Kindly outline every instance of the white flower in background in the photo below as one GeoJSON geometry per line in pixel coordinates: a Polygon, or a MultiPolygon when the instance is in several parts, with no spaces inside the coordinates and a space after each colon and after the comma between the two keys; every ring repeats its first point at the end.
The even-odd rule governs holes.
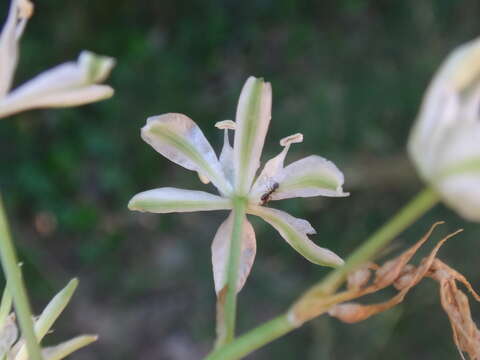
{"type": "MultiPolygon", "coordinates": [[[[27,350],[23,339],[18,337],[18,331],[14,313],[10,313],[12,305],[12,300],[11,295],[5,289],[0,306],[0,359],[17,360],[28,360],[27,350]]],[[[39,317],[35,319],[34,329],[39,341],[50,332],[51,327],[68,304],[78,284],[78,280],[74,279],[68,283],[66,287],[59,292],[50,302],[39,317]]],[[[55,346],[47,347],[42,350],[44,360],[61,360],[77,350],[97,340],[97,335],[81,335],[55,346]]]]}
{"type": "Polygon", "coordinates": [[[76,106],[109,98],[113,95],[113,90],[110,86],[97,84],[106,79],[114,65],[114,59],[107,57],[99,56],[87,51],[83,51],[76,62],[68,62],[55,67],[38,75],[12,91],[10,91],[14,74],[18,60],[18,44],[27,22],[33,11],[33,4],[28,0],[12,0],[8,16],[0,37],[0,119],[18,112],[35,108],[62,107],[76,106]]]}
{"type": "Polygon", "coordinates": [[[417,119],[410,136],[408,147],[409,152],[422,178],[433,186],[447,204],[453,208],[466,218],[480,222],[480,38],[458,48],[444,62],[433,79],[426,93],[417,119]]]}
{"type": "MultiPolygon", "coordinates": [[[[319,265],[336,266],[343,264],[343,260],[331,251],[316,245],[306,235],[316,233],[308,221],[296,218],[285,212],[264,206],[270,201],[297,197],[326,196],[341,197],[349,195],[342,190],[344,179],[342,172],[331,162],[319,156],[312,155],[284,166],[284,160],[291,144],[301,142],[304,138],[299,133],[280,140],[280,144],[284,147],[280,154],[268,161],[255,181],[255,176],[260,164],[260,158],[271,116],[271,85],[251,76],[243,86],[237,109],[236,122],[228,120],[217,123],[217,127],[224,130],[224,144],[219,159],[199,127],[185,115],[172,113],[151,117],[141,131],[142,138],[157,151],[170,160],[190,170],[196,171],[203,182],[211,181],[219,191],[220,196],[204,192],[167,187],[142,192],[133,197],[129,203],[129,209],[157,213],[184,212],[232,209],[232,198],[240,196],[247,199],[247,213],[261,217],[275,228],[290,245],[308,260],[319,265]],[[229,130],[235,130],[234,147],[230,145],[228,134],[229,130]]],[[[232,212],[220,226],[212,243],[212,258],[215,287],[218,294],[226,284],[226,269],[233,223],[232,212]]],[[[255,232],[246,218],[244,222],[238,286],[238,292],[242,287],[251,269],[256,252],[255,232]]]]}

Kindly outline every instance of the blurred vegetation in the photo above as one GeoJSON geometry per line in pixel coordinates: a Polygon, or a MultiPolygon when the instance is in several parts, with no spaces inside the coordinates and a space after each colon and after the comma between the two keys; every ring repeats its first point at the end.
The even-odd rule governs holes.
{"type": "MultiPolygon", "coordinates": [[[[319,233],[314,239],[345,256],[422,187],[405,155],[405,142],[427,83],[445,55],[458,45],[480,34],[478,18],[480,3],[472,0],[376,1],[353,0],[333,1],[262,0],[258,1],[173,0],[157,1],[110,0],[96,1],[37,1],[36,10],[22,41],[21,58],[16,78],[16,85],[53,65],[76,58],[81,48],[116,57],[118,62],[110,80],[117,92],[111,100],[75,109],[32,111],[2,121],[0,128],[0,181],[36,310],[40,311],[49,298],[72,277],[79,275],[81,283],[73,302],[56,327],[62,339],[79,331],[100,333],[100,342],[76,354],[72,359],[199,359],[211,346],[214,334],[214,297],[209,248],[216,229],[225,216],[222,212],[156,216],[131,213],[125,208],[130,197],[140,191],[161,186],[209,189],[193,174],[167,161],[140,140],[139,131],[147,116],[169,112],[184,112],[198,123],[218,150],[223,136],[212,125],[217,121],[234,117],[238,93],[248,75],[262,76],[274,84],[273,118],[264,153],[275,155],[281,137],[297,132],[305,133],[305,143],[295,146],[289,161],[313,153],[328,157],[346,172],[346,189],[352,197],[344,199],[295,199],[273,205],[310,220],[319,233]]],[[[442,313],[435,285],[426,281],[400,307],[358,325],[344,325],[325,316],[252,355],[250,359],[451,359],[457,357],[446,316],[442,313]]],[[[259,251],[250,281],[240,295],[240,328],[242,332],[284,310],[297,295],[325,274],[325,270],[304,261],[266,224],[255,222],[259,251]]],[[[447,220],[439,235],[464,226],[467,232],[449,242],[439,256],[464,273],[479,289],[478,254],[480,229],[440,206],[396,240],[397,250],[417,240],[434,220],[447,220]]],[[[1,15],[6,14],[6,3],[1,2],[1,15]]]]}

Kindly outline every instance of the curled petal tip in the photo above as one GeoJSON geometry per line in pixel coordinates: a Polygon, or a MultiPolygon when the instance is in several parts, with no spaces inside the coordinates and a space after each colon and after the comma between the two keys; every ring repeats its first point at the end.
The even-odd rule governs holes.
{"type": "Polygon", "coordinates": [[[295,218],[287,213],[275,209],[258,206],[249,206],[248,212],[262,218],[273,226],[287,242],[290,245],[301,255],[312,263],[319,265],[333,267],[342,266],[343,260],[331,250],[318,246],[305,235],[312,233],[310,224],[304,220],[295,218]]]}
{"type": "Polygon", "coordinates": [[[129,210],[135,210],[133,203],[133,199],[131,199],[128,203],[128,204],[127,206],[129,210]]]}
{"type": "Polygon", "coordinates": [[[106,91],[106,94],[105,99],[112,97],[115,93],[115,91],[112,87],[108,86],[107,85],[108,91],[106,91]]]}
{"type": "Polygon", "coordinates": [[[91,342],[97,341],[99,339],[99,335],[97,334],[84,334],[86,335],[81,335],[83,336],[85,340],[87,340],[91,342]]]}
{"type": "Polygon", "coordinates": [[[79,279],[75,277],[76,278],[72,278],[68,284],[68,286],[72,286],[76,288],[77,287],[79,283],[79,279]]]}
{"type": "MultiPolygon", "coordinates": [[[[339,267],[344,265],[344,260],[334,253],[332,251],[330,255],[331,265],[329,266],[335,267],[339,267]]],[[[329,253],[331,251],[327,249],[326,249],[329,253]]]]}
{"type": "Polygon", "coordinates": [[[340,188],[337,188],[337,197],[348,197],[350,196],[350,192],[344,192],[342,187],[338,187],[340,188]]]}
{"type": "Polygon", "coordinates": [[[98,83],[104,81],[108,76],[115,65],[115,60],[111,57],[98,55],[88,50],[85,50],[80,53],[78,60],[78,65],[83,68],[87,71],[87,82],[98,83]]]}

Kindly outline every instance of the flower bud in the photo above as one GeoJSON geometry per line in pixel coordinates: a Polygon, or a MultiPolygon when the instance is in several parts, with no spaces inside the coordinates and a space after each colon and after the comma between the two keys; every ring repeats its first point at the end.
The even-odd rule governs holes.
{"type": "Polygon", "coordinates": [[[420,111],[410,135],[408,146],[409,153],[422,178],[434,188],[446,203],[464,217],[471,220],[480,221],[480,83],[480,38],[461,46],[457,49],[447,58],[434,77],[425,95],[420,111]]]}

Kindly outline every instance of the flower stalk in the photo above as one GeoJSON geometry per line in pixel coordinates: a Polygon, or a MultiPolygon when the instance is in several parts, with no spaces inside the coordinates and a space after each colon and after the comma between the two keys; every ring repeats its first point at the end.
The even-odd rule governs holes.
{"type": "Polygon", "coordinates": [[[22,334],[25,339],[30,360],[42,360],[41,351],[34,331],[32,315],[27,293],[24,285],[15,250],[11,237],[2,199],[0,194],[0,255],[3,268],[6,277],[8,289],[12,295],[15,309],[22,332],[22,334]]]}
{"type": "Polygon", "coordinates": [[[206,360],[237,360],[257,349],[293,330],[295,328],[285,313],[265,323],[244,335],[239,337],[233,342],[213,352],[204,359],[206,360]]]}
{"type": "Polygon", "coordinates": [[[246,199],[242,197],[235,197],[233,200],[233,213],[234,219],[229,253],[228,257],[227,274],[227,281],[225,286],[218,296],[217,305],[217,335],[216,348],[234,341],[235,333],[237,298],[237,288],[239,272],[243,227],[246,211],[246,199]]]}
{"type": "Polygon", "coordinates": [[[325,312],[332,305],[343,300],[332,295],[344,281],[349,272],[372,259],[378,251],[435,205],[440,199],[438,194],[430,188],[425,188],[384,225],[366,240],[346,261],[345,265],[334,270],[323,280],[319,284],[315,285],[296,301],[288,312],[269,321],[241,336],[229,344],[217,349],[205,358],[205,360],[235,360],[243,357],[291,331],[325,312]],[[328,301],[321,301],[327,297],[330,297],[328,301]]]}

